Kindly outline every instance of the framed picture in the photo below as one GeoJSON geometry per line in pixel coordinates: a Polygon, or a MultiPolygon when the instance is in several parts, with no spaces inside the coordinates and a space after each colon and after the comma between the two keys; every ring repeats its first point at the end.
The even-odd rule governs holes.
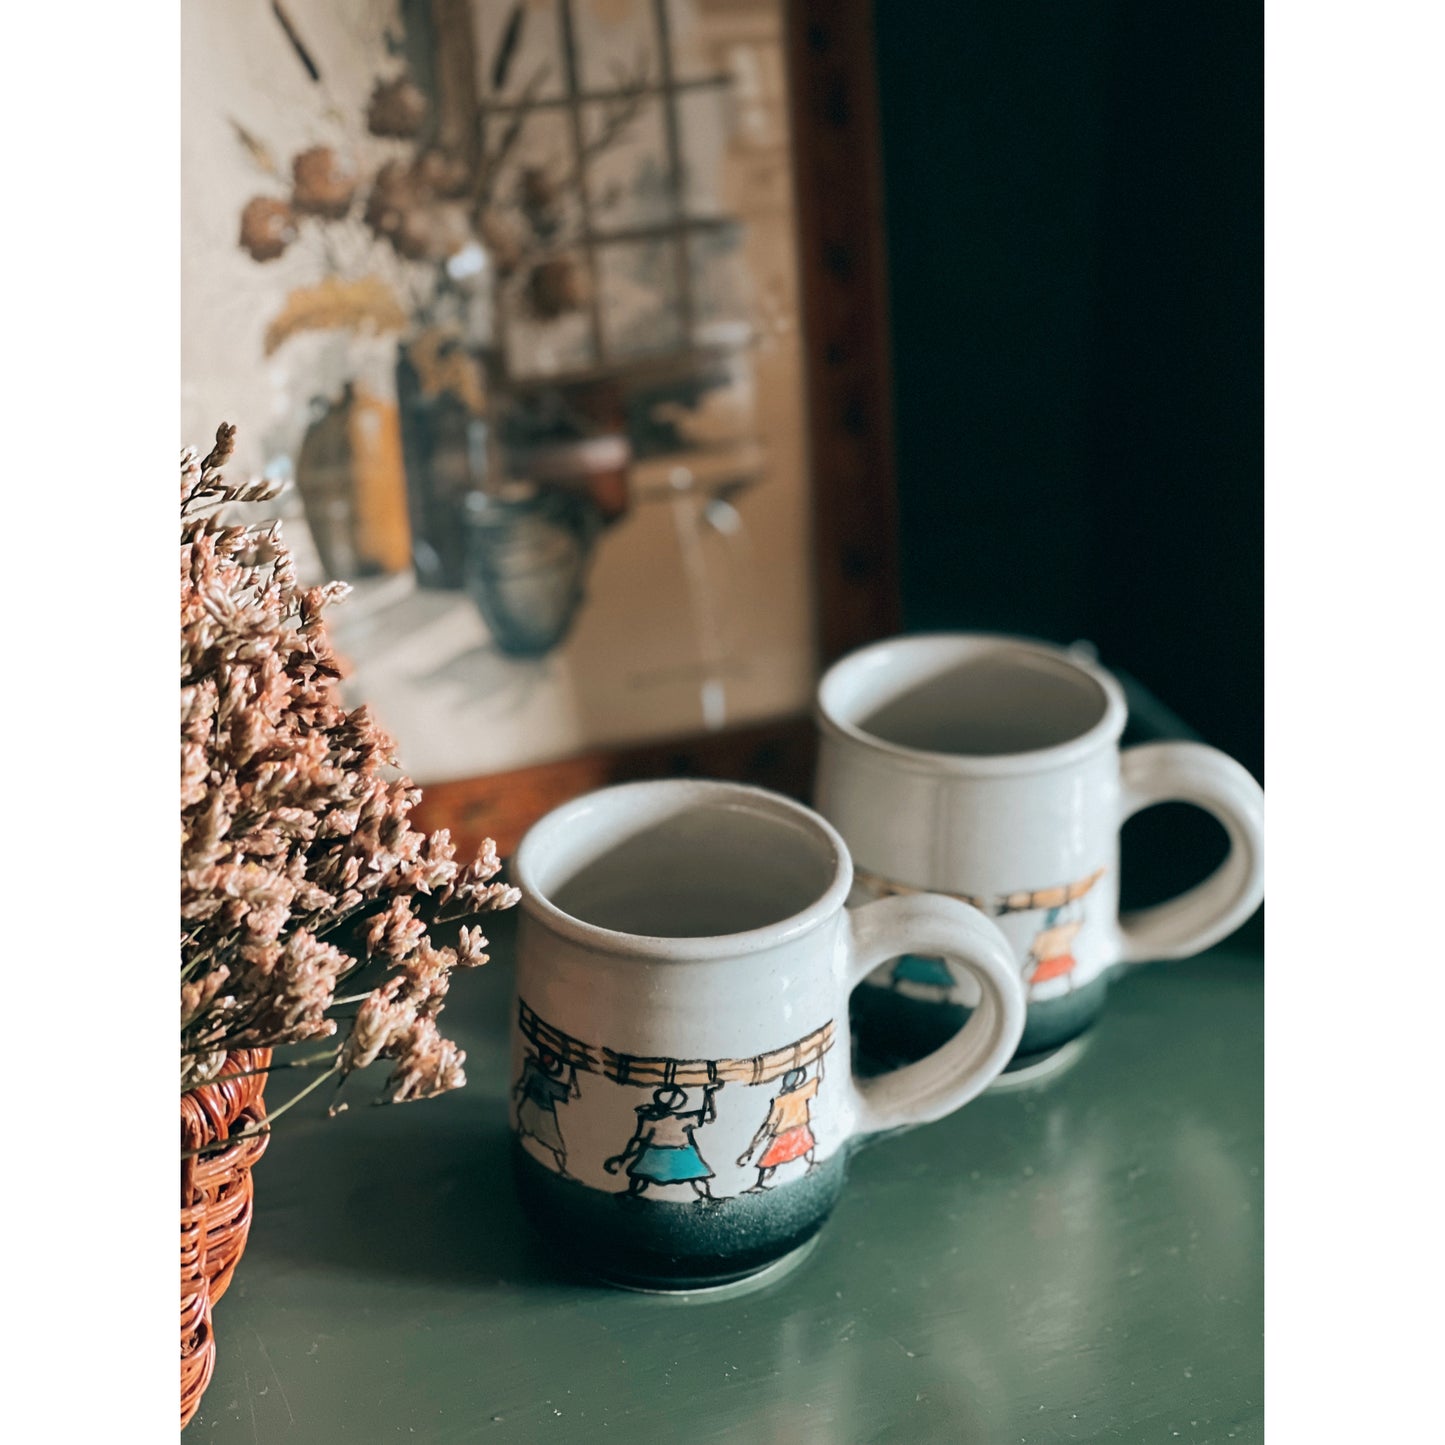
{"type": "Polygon", "coordinates": [[[827,661],[898,626],[884,254],[869,5],[853,0],[311,0],[220,7],[189,0],[183,11],[183,423],[200,440],[222,417],[240,425],[241,464],[287,479],[285,528],[304,572],[351,581],[354,595],[330,614],[354,701],[367,701],[398,740],[399,761],[425,789],[424,826],[447,826],[464,845],[489,834],[508,852],[533,819],[565,798],[609,782],[682,773],[734,777],[801,794],[811,782],[811,688],[827,661]]]}

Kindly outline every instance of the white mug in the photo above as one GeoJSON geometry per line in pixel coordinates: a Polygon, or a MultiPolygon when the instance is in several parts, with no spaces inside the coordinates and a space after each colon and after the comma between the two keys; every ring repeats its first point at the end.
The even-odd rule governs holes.
{"type": "Polygon", "coordinates": [[[1023,1029],[1025,1009],[1011,950],[994,923],[958,901],[917,894],[845,909],[854,877],[847,847],[834,829],[804,805],[760,789],[718,782],[676,780],[611,787],[564,804],[530,829],[514,858],[514,878],[523,891],[513,1018],[513,1155],[523,1208],[549,1241],[572,1252],[595,1274],[636,1288],[697,1289],[753,1274],[801,1248],[820,1228],[841,1193],[847,1148],[862,1136],[941,1118],[977,1096],[1008,1063],[1023,1029]],[[982,1001],[962,1031],[933,1055],[882,1077],[860,1082],[852,1073],[848,1020],[850,991],[881,961],[906,949],[947,955],[982,1001]]]}
{"type": "MultiPolygon", "coordinates": [[[[1119,750],[1127,709],[1121,685],[1106,670],[1067,650],[1004,635],[948,634],[896,638],[863,648],[832,666],[819,685],[816,710],[821,737],[814,804],[843,834],[856,862],[855,899],[931,891],[964,899],[996,919],[1013,946],[1030,1005],[1021,1055],[1052,1048],[1083,1030],[1103,1006],[1108,974],[1116,964],[1193,956],[1245,921],[1263,899],[1263,792],[1245,768],[1217,750],[1191,742],[1154,743],[1119,750]],[[1170,800],[1192,802],[1213,814],[1227,830],[1231,851],[1211,878],[1164,904],[1120,917],[1118,908],[1119,833],[1124,820],[1145,807],[1170,800]]],[[[899,1035],[911,1031],[924,1043],[946,1037],[975,1001],[971,981],[940,960],[910,953],[876,971],[859,995],[860,1037],[891,1035],[881,1052],[899,1052],[899,1035]]]]}

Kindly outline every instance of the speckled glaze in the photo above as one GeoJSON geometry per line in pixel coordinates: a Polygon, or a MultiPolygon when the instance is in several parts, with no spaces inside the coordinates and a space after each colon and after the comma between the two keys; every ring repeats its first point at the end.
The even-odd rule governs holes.
{"type": "Polygon", "coordinates": [[[827,1219],[843,1186],[847,1152],[854,1139],[944,1117],[986,1088],[1015,1051],[1026,1013],[1011,950],[995,924],[961,901],[918,895],[845,908],[854,875],[846,846],[833,828],[802,805],[752,787],[670,780],[606,789],[563,806],[534,826],[517,853],[513,874],[523,890],[513,1017],[513,1153],[522,1206],[542,1233],[596,1275],[635,1287],[689,1290],[726,1283],[761,1270],[805,1244],[827,1219]],[[881,959],[909,949],[946,954],[974,986],[978,1003],[965,1030],[921,1062],[863,1082],[854,1078],[848,1038],[848,994],[881,959]]]}
{"type": "Polygon", "coordinates": [[[694,1291],[728,1284],[756,1273],[806,1245],[817,1234],[838,1201],[845,1183],[846,1150],[834,1155],[811,1173],[762,1194],[744,1193],[708,1204],[633,1197],[625,1192],[606,1192],[563,1178],[537,1160],[520,1142],[513,1142],[514,1172],[523,1209],[545,1236],[564,1242],[570,1256],[605,1280],[636,1288],[694,1291]]]}
{"type": "MultiPolygon", "coordinates": [[[[1243,923],[1263,899],[1263,791],[1244,768],[1215,749],[1180,741],[1119,749],[1127,711],[1122,687],[1106,670],[1066,650],[1006,636],[947,633],[894,639],[862,649],[833,666],[820,683],[816,712],[822,736],[814,802],[846,839],[858,866],[852,901],[927,890],[969,900],[997,921],[1013,948],[1030,1007],[1020,1055],[1055,1048],[1087,1027],[1104,1005],[1109,974],[1118,964],[1192,956],[1243,923]],[[1189,801],[1211,812],[1229,833],[1230,854],[1210,879],[1165,904],[1121,917],[1118,908],[1119,831],[1138,810],[1168,800],[1189,801]]],[[[966,1019],[977,998],[970,980],[940,961],[913,954],[879,967],[854,1002],[861,1043],[880,1058],[908,1057],[936,1044],[966,1019]]]]}

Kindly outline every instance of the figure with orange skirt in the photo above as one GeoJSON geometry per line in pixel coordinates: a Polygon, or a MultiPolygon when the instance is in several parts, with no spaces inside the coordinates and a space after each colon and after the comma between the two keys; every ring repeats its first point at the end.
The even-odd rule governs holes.
{"type": "Polygon", "coordinates": [[[1105,873],[1105,868],[1097,868],[1087,876],[1069,884],[1035,891],[1011,894],[1000,900],[996,910],[1000,915],[1043,909],[1042,927],[1032,940],[1023,964],[1022,977],[1032,999],[1060,997],[1072,991],[1076,984],[1077,959],[1074,952],[1075,942],[1085,923],[1083,900],[1105,873]]]}
{"type": "Polygon", "coordinates": [[[743,1168],[756,1156],[755,1166],[758,1170],[758,1181],[744,1193],[761,1193],[769,1187],[768,1182],[780,1166],[800,1158],[808,1160],[808,1174],[816,1167],[816,1141],[811,1128],[811,1104],[817,1093],[821,1076],[806,1079],[806,1069],[792,1068],[783,1075],[780,1091],[771,1102],[769,1114],[737,1162],[743,1168]]]}
{"type": "Polygon", "coordinates": [[[1072,987],[1072,975],[1077,962],[1072,950],[1074,941],[1083,926],[1082,916],[1064,920],[1062,908],[1052,908],[1046,913],[1042,930],[1032,940],[1024,969],[1024,981],[1030,989],[1058,980],[1065,980],[1066,990],[1072,987]]]}

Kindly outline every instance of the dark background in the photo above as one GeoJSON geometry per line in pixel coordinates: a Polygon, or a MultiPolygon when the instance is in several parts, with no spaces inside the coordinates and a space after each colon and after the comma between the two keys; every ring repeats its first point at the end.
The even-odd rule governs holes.
{"type": "Polygon", "coordinates": [[[1263,464],[1262,11],[1257,2],[962,0],[954,5],[882,2],[874,5],[885,176],[905,626],[1004,630],[1097,645],[1102,663],[1132,673],[1200,734],[1263,777],[1262,468],[1263,464]]]}

